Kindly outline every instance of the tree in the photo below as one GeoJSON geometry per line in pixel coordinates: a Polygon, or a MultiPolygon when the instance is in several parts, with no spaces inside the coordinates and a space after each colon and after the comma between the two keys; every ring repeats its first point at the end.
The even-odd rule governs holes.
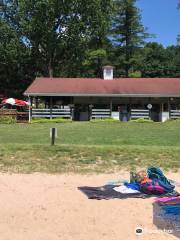
{"type": "Polygon", "coordinates": [[[118,68],[123,67],[124,71],[124,75],[127,77],[129,76],[129,72],[134,63],[135,63],[134,54],[138,48],[143,46],[145,38],[146,38],[150,35],[146,33],[146,29],[144,27],[141,22],[141,17],[139,9],[135,6],[136,0],[116,0],[114,1],[115,5],[115,12],[113,20],[112,33],[112,37],[113,41],[116,46],[116,51],[117,51],[116,55],[118,58],[116,63],[117,67],[118,68]]]}
{"type": "Polygon", "coordinates": [[[155,42],[151,43],[147,43],[141,52],[141,57],[139,63],[139,67],[138,67],[141,72],[142,77],[164,77],[165,73],[165,69],[166,55],[165,49],[162,45],[155,42]]]}
{"type": "Polygon", "coordinates": [[[0,12],[0,19],[5,27],[1,27],[1,43],[0,70],[3,75],[3,86],[1,83],[1,89],[7,90],[11,83],[11,94],[18,95],[23,92],[35,76],[59,76],[66,77],[89,76],[95,76],[100,73],[102,63],[107,56],[105,43],[107,39],[107,33],[110,23],[109,18],[112,5],[112,0],[89,0],[85,1],[81,0],[5,0],[0,12]],[[90,71],[91,66],[94,66],[93,71],[90,71]],[[8,47],[6,42],[10,41],[8,47]],[[7,37],[8,33],[11,37],[7,37]],[[17,86],[17,91],[14,90],[17,86]],[[89,62],[88,64],[83,64],[89,62]]]}
{"type": "Polygon", "coordinates": [[[37,72],[43,75],[52,77],[54,74],[54,68],[56,60],[57,55],[62,56],[61,59],[62,62],[64,55],[63,48],[66,43],[65,39],[68,34],[66,33],[67,31],[68,20],[70,15],[70,9],[69,5],[72,4],[72,1],[68,1],[68,6],[63,1],[47,0],[30,1],[26,0],[17,0],[19,1],[8,0],[6,3],[5,14],[5,18],[10,25],[14,27],[19,34],[24,43],[26,47],[31,49],[31,55],[35,62],[37,66],[37,72]]]}
{"type": "Polygon", "coordinates": [[[166,57],[167,63],[167,67],[168,65],[167,69],[169,70],[168,72],[168,76],[171,77],[180,77],[180,46],[176,45],[178,46],[170,46],[166,48],[166,53],[167,59],[166,57]]]}
{"type": "Polygon", "coordinates": [[[180,47],[178,46],[173,46],[165,48],[162,44],[159,44],[155,42],[151,42],[153,43],[147,43],[144,48],[140,51],[138,55],[136,56],[138,64],[137,63],[136,70],[140,71],[142,77],[179,77],[180,75],[180,60],[179,62],[180,56],[180,47]]]}
{"type": "Polygon", "coordinates": [[[31,48],[32,56],[38,67],[37,72],[45,76],[55,76],[60,75],[69,76],[76,76],[82,74],[82,66],[84,60],[88,54],[86,51],[89,47],[94,51],[104,47],[104,38],[106,38],[107,30],[109,22],[109,14],[111,7],[112,0],[89,0],[85,1],[81,0],[30,0],[6,0],[5,14],[5,18],[20,34],[27,47],[31,48]]]}
{"type": "Polygon", "coordinates": [[[0,92],[7,96],[16,97],[20,95],[24,90],[27,85],[29,84],[32,79],[33,75],[32,72],[32,68],[33,64],[31,64],[29,56],[30,56],[30,54],[28,50],[20,40],[15,30],[5,22],[1,19],[0,20],[0,73],[1,77],[0,92]]]}

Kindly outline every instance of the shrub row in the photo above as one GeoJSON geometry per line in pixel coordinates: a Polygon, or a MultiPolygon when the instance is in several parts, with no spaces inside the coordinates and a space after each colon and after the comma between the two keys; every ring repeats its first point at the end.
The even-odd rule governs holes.
{"type": "Polygon", "coordinates": [[[16,122],[16,118],[9,116],[0,116],[0,124],[15,124],[16,122]]]}
{"type": "Polygon", "coordinates": [[[35,118],[37,119],[32,119],[31,123],[33,124],[38,123],[69,123],[73,121],[71,119],[57,118],[50,119],[42,118],[35,118]]]}
{"type": "MultiPolygon", "coordinates": [[[[52,119],[40,118],[35,118],[37,119],[32,119],[31,123],[33,124],[44,123],[71,123],[72,121],[71,119],[57,118],[52,119]]],[[[16,119],[14,117],[8,116],[0,116],[0,124],[12,124],[16,123],[16,119]]],[[[112,118],[108,118],[104,119],[93,119],[89,121],[92,123],[100,123],[104,122],[115,123],[121,123],[120,121],[112,118]]],[[[149,119],[139,118],[140,119],[131,120],[128,122],[141,123],[153,123],[153,121],[149,119]]],[[[167,122],[169,122],[180,123],[180,119],[174,119],[176,120],[171,119],[166,121],[167,122]]]]}

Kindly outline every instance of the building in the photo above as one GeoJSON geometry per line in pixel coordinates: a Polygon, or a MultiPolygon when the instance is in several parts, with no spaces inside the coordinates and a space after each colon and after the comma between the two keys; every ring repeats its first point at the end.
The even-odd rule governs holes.
{"type": "Polygon", "coordinates": [[[113,67],[109,66],[105,66],[103,69],[103,78],[36,78],[24,93],[24,95],[28,97],[30,102],[33,107],[30,110],[30,117],[47,117],[51,118],[58,117],[71,118],[78,121],[85,121],[98,118],[111,118],[118,119],[122,121],[128,121],[131,119],[146,118],[155,121],[165,121],[171,118],[180,118],[180,78],[113,78],[113,67]],[[39,106],[39,102],[41,102],[41,107],[39,106]]]}

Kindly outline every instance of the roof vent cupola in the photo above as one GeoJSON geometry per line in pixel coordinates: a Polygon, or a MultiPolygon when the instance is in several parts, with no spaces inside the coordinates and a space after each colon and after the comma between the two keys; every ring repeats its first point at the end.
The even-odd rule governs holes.
{"type": "Polygon", "coordinates": [[[114,67],[112,66],[104,66],[103,69],[103,79],[106,80],[113,80],[113,71],[114,67]]]}

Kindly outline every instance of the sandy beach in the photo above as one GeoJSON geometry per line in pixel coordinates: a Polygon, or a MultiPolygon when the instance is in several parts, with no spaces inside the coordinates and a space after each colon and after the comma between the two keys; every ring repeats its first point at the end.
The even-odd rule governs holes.
{"type": "MultiPolygon", "coordinates": [[[[118,199],[106,200],[90,200],[76,188],[80,186],[99,186],[103,185],[108,181],[120,179],[129,179],[129,175],[125,172],[115,174],[97,175],[56,175],[38,174],[40,173],[26,175],[20,174],[0,174],[0,207],[1,211],[0,226],[0,240],[80,240],[119,240],[124,239],[128,240],[135,239],[152,240],[159,239],[164,240],[179,239],[172,234],[160,231],[158,232],[156,227],[153,223],[153,207],[152,209],[153,198],[147,199],[130,199],[122,200],[118,199]],[[135,228],[141,227],[146,231],[141,237],[137,238],[135,234],[135,228]]],[[[166,175],[176,181],[180,180],[180,173],[175,173],[166,175]]],[[[180,191],[180,187],[175,189],[180,191]]]]}

